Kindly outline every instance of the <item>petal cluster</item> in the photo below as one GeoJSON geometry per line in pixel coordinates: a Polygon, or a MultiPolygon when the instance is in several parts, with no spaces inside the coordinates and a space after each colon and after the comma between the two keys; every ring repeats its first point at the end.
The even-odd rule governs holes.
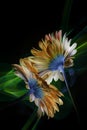
{"type": "Polygon", "coordinates": [[[61,73],[60,67],[62,66],[62,68],[68,68],[72,66],[73,66],[73,61],[74,55],[75,55],[77,51],[76,49],[77,43],[73,43],[71,46],[71,38],[69,41],[68,38],[67,39],[66,35],[65,33],[63,37],[62,35],[62,31],[60,30],[61,31],[54,33],[56,34],[50,34],[45,36],[45,39],[40,41],[39,44],[40,49],[35,49],[34,47],[31,51],[31,52],[33,56],[29,56],[27,59],[31,61],[33,63],[34,67],[36,67],[40,76],[45,77],[46,77],[46,80],[49,85],[51,83],[53,79],[56,81],[59,79],[63,81],[64,79],[62,74],[61,73]]]}
{"type": "Polygon", "coordinates": [[[37,71],[36,68],[34,68],[33,64],[26,58],[22,58],[24,59],[20,59],[20,63],[19,65],[17,64],[13,64],[13,69],[14,67],[15,73],[16,75],[23,79],[26,85],[26,87],[29,91],[29,98],[30,102],[34,102],[37,107],[38,107],[38,111],[37,111],[39,116],[41,116],[45,114],[46,112],[46,115],[49,117],[47,118],[52,117],[54,117],[54,113],[55,115],[56,111],[59,111],[59,106],[64,104],[63,103],[63,102],[61,98],[63,95],[56,87],[50,84],[49,86],[46,81],[39,76],[37,71]]]}

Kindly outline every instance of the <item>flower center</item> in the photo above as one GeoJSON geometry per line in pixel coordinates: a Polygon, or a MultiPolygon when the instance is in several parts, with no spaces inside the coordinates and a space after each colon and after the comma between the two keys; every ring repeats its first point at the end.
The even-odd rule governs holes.
{"type": "Polygon", "coordinates": [[[49,65],[49,69],[52,71],[58,70],[61,71],[61,67],[63,67],[64,63],[64,56],[63,55],[59,55],[57,56],[53,59],[52,60],[49,65]]]}
{"type": "Polygon", "coordinates": [[[41,88],[41,86],[39,86],[38,81],[34,79],[33,80],[32,78],[28,80],[29,88],[30,86],[29,94],[33,94],[36,98],[42,98],[43,96],[43,92],[41,88]]]}

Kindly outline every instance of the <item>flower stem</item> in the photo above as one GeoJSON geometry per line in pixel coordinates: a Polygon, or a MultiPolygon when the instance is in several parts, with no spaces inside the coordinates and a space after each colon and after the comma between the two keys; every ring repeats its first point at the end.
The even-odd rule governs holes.
{"type": "Polygon", "coordinates": [[[37,119],[37,109],[34,110],[31,116],[29,118],[26,123],[24,124],[24,126],[22,127],[22,130],[27,130],[30,129],[31,126],[31,130],[35,130],[36,127],[40,119],[40,118],[37,119]],[[36,120],[34,125],[34,120],[36,120]],[[37,120],[36,119],[37,119],[37,120]]]}
{"type": "Polygon", "coordinates": [[[68,92],[69,95],[71,100],[76,113],[78,120],[79,123],[80,121],[79,118],[80,120],[79,116],[76,105],[75,104],[72,96],[68,85],[65,73],[63,68],[62,67],[62,72],[65,82],[68,92]]]}

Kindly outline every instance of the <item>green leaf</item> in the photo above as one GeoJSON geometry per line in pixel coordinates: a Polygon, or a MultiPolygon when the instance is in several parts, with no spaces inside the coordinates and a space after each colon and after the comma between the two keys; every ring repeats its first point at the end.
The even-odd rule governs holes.
{"type": "Polygon", "coordinates": [[[37,119],[37,109],[34,110],[33,114],[32,113],[28,120],[27,120],[27,122],[24,124],[24,126],[22,127],[22,130],[27,130],[30,129],[30,127],[32,127],[32,130],[35,130],[34,128],[36,128],[37,124],[39,120],[39,118],[37,119]],[[34,124],[35,119],[36,120],[36,123],[34,124]],[[33,126],[33,127],[32,126],[33,126]]]}
{"type": "MultiPolygon", "coordinates": [[[[0,101],[0,102],[4,101],[3,102],[15,100],[13,99],[18,98],[23,95],[27,92],[27,88],[26,90],[24,81],[15,75],[13,70],[11,69],[12,68],[3,70],[5,66],[6,67],[7,67],[7,63],[6,65],[5,63],[3,69],[0,69],[0,72],[4,71],[4,73],[5,74],[1,75],[0,80],[0,98],[1,96],[0,101]]],[[[0,64],[1,66],[3,65],[1,64],[0,64]]]]}
{"type": "Polygon", "coordinates": [[[87,41],[87,26],[85,26],[76,36],[72,39],[72,43],[76,42],[80,44],[82,44],[82,43],[87,41]]]}
{"type": "Polygon", "coordinates": [[[66,0],[64,6],[63,14],[62,15],[63,17],[62,18],[61,25],[64,32],[68,32],[69,24],[69,19],[72,5],[73,1],[71,0],[66,0]]]}
{"type": "Polygon", "coordinates": [[[38,118],[35,123],[31,130],[36,130],[36,128],[39,122],[40,118],[38,118]]]}
{"type": "Polygon", "coordinates": [[[87,59],[86,61],[87,55],[87,42],[84,43],[79,46],[78,46],[77,50],[77,54],[75,56],[74,63],[74,67],[78,74],[79,72],[79,75],[81,71],[81,73],[84,72],[86,69],[87,71],[87,59]]]}

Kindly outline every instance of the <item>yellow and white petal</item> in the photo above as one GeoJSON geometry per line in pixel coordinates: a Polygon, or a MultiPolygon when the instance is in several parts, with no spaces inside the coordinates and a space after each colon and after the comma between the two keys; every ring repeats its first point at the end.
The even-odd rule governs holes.
{"type": "Polygon", "coordinates": [[[54,79],[56,82],[59,78],[58,71],[55,71],[54,79]]]}
{"type": "Polygon", "coordinates": [[[74,45],[73,43],[68,52],[69,53],[70,53],[76,48],[77,44],[78,43],[74,43],[74,45]]]}
{"type": "Polygon", "coordinates": [[[61,72],[57,71],[59,78],[61,81],[64,81],[64,78],[61,72]]]}
{"type": "Polygon", "coordinates": [[[22,67],[25,73],[26,73],[27,79],[30,77],[31,77],[32,73],[31,73],[30,69],[27,68],[23,60],[24,59],[20,59],[20,64],[22,67]]]}
{"type": "Polygon", "coordinates": [[[51,72],[49,76],[48,75],[48,79],[47,77],[45,81],[49,84],[51,83],[54,77],[53,75],[55,75],[51,72]]]}
{"type": "Polygon", "coordinates": [[[32,102],[36,99],[35,98],[34,94],[30,94],[29,98],[30,102],[32,102]]]}
{"type": "Polygon", "coordinates": [[[36,98],[35,98],[34,102],[35,100],[35,105],[39,107],[39,100],[40,99],[36,98]]]}
{"type": "Polygon", "coordinates": [[[59,98],[57,101],[59,105],[63,105],[63,101],[59,98]]]}
{"type": "Polygon", "coordinates": [[[76,48],[75,50],[73,50],[70,54],[70,56],[72,56],[76,54],[77,52],[76,48]]]}

